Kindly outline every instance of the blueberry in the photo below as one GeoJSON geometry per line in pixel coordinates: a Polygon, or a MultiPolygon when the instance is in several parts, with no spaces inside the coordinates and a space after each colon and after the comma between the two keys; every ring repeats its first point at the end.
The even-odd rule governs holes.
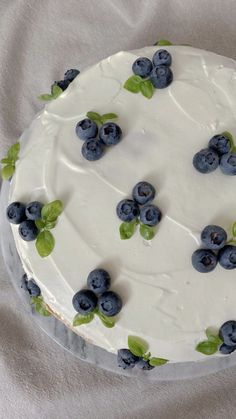
{"type": "Polygon", "coordinates": [[[224,268],[228,270],[235,269],[236,267],[236,246],[230,245],[225,245],[220,251],[218,256],[220,265],[224,268]]]}
{"type": "Polygon", "coordinates": [[[106,291],[99,297],[98,302],[98,307],[102,314],[103,314],[109,317],[114,316],[119,313],[122,307],[122,301],[119,295],[112,291],[106,291]]]}
{"type": "Polygon", "coordinates": [[[37,201],[36,201],[29,203],[26,207],[25,212],[27,219],[32,220],[37,220],[41,218],[41,210],[43,206],[44,205],[37,201]]]}
{"type": "Polygon", "coordinates": [[[157,225],[160,221],[162,216],[160,209],[157,206],[149,204],[150,205],[146,205],[140,209],[140,221],[144,224],[149,226],[153,226],[157,225]]]}
{"type": "Polygon", "coordinates": [[[230,354],[236,350],[236,346],[229,346],[224,343],[220,346],[219,350],[221,354],[222,352],[222,354],[226,355],[230,354]]]}
{"type": "Polygon", "coordinates": [[[8,219],[10,223],[15,224],[19,224],[26,219],[25,210],[25,205],[19,202],[13,202],[7,207],[6,214],[8,219]]]}
{"type": "Polygon", "coordinates": [[[87,285],[90,290],[97,294],[103,293],[109,289],[111,280],[110,277],[109,273],[103,269],[95,269],[89,273],[87,280],[87,285]]]}
{"type": "Polygon", "coordinates": [[[117,206],[116,208],[116,212],[118,216],[121,220],[125,222],[129,222],[135,219],[139,216],[139,208],[136,202],[132,200],[128,199],[123,199],[125,200],[120,201],[117,206]]]}
{"type": "Polygon", "coordinates": [[[145,78],[149,76],[152,70],[153,66],[151,60],[145,57],[141,57],[137,59],[136,59],[132,66],[132,70],[134,74],[142,77],[145,78]]]}
{"type": "Polygon", "coordinates": [[[206,148],[208,149],[203,149],[194,155],[193,160],[193,165],[195,169],[202,173],[209,173],[213,171],[218,167],[219,163],[219,157],[217,153],[213,150],[206,148]]]}
{"type": "Polygon", "coordinates": [[[76,69],[69,69],[69,71],[68,69],[64,75],[64,80],[65,80],[69,81],[70,84],[80,73],[80,71],[76,69]]]}
{"type": "Polygon", "coordinates": [[[235,152],[231,152],[223,155],[220,160],[220,168],[223,173],[227,175],[236,175],[236,154],[235,152]]]}
{"type": "Polygon", "coordinates": [[[72,302],[74,309],[78,312],[84,315],[89,313],[93,311],[96,308],[97,304],[97,297],[94,293],[93,291],[84,289],[78,292],[74,295],[72,302]]]}
{"type": "Polygon", "coordinates": [[[220,328],[219,335],[220,337],[226,345],[231,347],[236,345],[236,321],[232,320],[225,322],[220,328]]]}
{"type": "Polygon", "coordinates": [[[216,135],[211,138],[208,145],[210,149],[212,149],[216,151],[219,155],[223,155],[224,154],[229,153],[229,152],[231,148],[231,143],[229,138],[223,134],[219,134],[221,135],[216,135]]]}
{"type": "Polygon", "coordinates": [[[148,361],[147,361],[141,358],[137,363],[137,367],[143,370],[153,370],[151,369],[156,368],[148,363],[150,362],[148,361]]]}
{"type": "Polygon", "coordinates": [[[134,187],[132,193],[133,198],[139,205],[143,205],[146,204],[154,199],[156,191],[155,190],[155,189],[150,183],[142,181],[142,182],[137,183],[134,187]]]}
{"type": "Polygon", "coordinates": [[[120,127],[115,123],[111,122],[106,122],[108,123],[103,124],[100,129],[99,132],[99,137],[102,142],[108,146],[113,145],[115,145],[121,140],[122,136],[122,131],[120,127]]]}
{"type": "Polygon", "coordinates": [[[26,220],[22,222],[21,222],[19,226],[19,233],[21,237],[24,241],[31,241],[35,240],[38,234],[38,230],[33,220],[26,220]]]}
{"type": "Polygon", "coordinates": [[[172,58],[170,53],[166,50],[165,49],[161,49],[157,51],[156,51],[154,55],[152,60],[155,67],[158,66],[162,65],[166,66],[170,66],[172,62],[172,58]]]}
{"type": "Polygon", "coordinates": [[[35,283],[33,279],[30,279],[27,284],[27,289],[30,295],[30,296],[35,297],[39,297],[37,296],[41,295],[41,291],[37,284],[35,283]]]}
{"type": "Polygon", "coordinates": [[[224,229],[218,226],[214,225],[209,225],[204,228],[204,229],[201,234],[201,239],[203,244],[209,249],[216,250],[220,249],[226,244],[227,238],[227,234],[224,229]]]}
{"type": "Polygon", "coordinates": [[[66,88],[69,86],[70,82],[67,80],[61,80],[59,81],[55,81],[51,87],[51,94],[53,90],[54,85],[55,86],[56,86],[60,87],[63,91],[67,89],[66,88]]]}
{"type": "Polygon", "coordinates": [[[173,74],[170,68],[162,65],[163,66],[154,67],[150,75],[150,80],[155,88],[156,88],[160,89],[165,88],[169,85],[170,85],[173,79],[173,74]]]}
{"type": "Polygon", "coordinates": [[[118,363],[118,366],[124,369],[130,369],[134,367],[137,363],[139,361],[139,357],[138,357],[131,353],[132,352],[128,349],[121,349],[119,350],[118,351],[117,359],[118,363]]]}
{"type": "Polygon", "coordinates": [[[192,258],[192,264],[195,269],[199,272],[203,273],[207,273],[215,269],[215,268],[217,264],[217,258],[215,254],[210,250],[206,249],[198,249],[193,253],[192,258]]]}
{"type": "Polygon", "coordinates": [[[75,130],[76,130],[76,134],[80,139],[85,140],[92,138],[94,139],[97,135],[98,131],[98,127],[96,123],[90,119],[89,118],[85,118],[77,123],[75,130]]]}
{"type": "Polygon", "coordinates": [[[86,140],[83,144],[81,150],[83,157],[87,160],[91,161],[95,161],[101,158],[104,154],[104,145],[102,144],[96,139],[91,138],[91,139],[86,140]]]}

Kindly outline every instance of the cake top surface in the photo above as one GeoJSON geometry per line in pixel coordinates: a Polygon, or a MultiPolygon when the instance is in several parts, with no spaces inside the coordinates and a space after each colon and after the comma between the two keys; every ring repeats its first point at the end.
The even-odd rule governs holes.
{"type": "Polygon", "coordinates": [[[46,301],[68,324],[72,324],[75,311],[71,303],[74,293],[86,286],[86,279],[90,271],[97,267],[107,269],[112,275],[112,289],[122,296],[124,306],[114,329],[106,329],[97,321],[82,327],[79,332],[90,341],[111,351],[124,347],[130,334],[142,337],[149,342],[151,352],[173,361],[186,361],[202,359],[203,355],[195,351],[196,343],[205,338],[205,328],[210,326],[219,327],[224,321],[234,318],[235,310],[234,294],[235,290],[235,276],[233,271],[226,272],[217,267],[213,272],[203,275],[193,269],[190,256],[200,244],[200,233],[207,224],[219,224],[227,230],[235,218],[234,179],[217,171],[204,176],[193,168],[192,160],[195,153],[205,147],[211,137],[226,130],[236,134],[236,66],[233,60],[205,51],[183,46],[171,46],[165,48],[171,52],[174,81],[168,88],[156,91],[150,100],[139,94],[133,94],[124,89],[123,85],[130,75],[133,62],[139,56],[151,57],[158,47],[149,47],[130,52],[120,52],[81,73],[60,97],[46,106],[23,135],[20,156],[10,189],[10,202],[18,200],[27,202],[37,200],[44,202],[60,199],[64,202],[64,209],[55,233],[56,246],[49,258],[41,259],[32,244],[21,241],[14,225],[13,232],[18,250],[26,272],[36,280],[46,301]],[[119,234],[120,221],[116,214],[116,206],[120,200],[131,196],[133,185],[142,180],[150,182],[157,192],[154,202],[161,208],[163,217],[154,240],[146,241],[137,233],[129,240],[121,240],[119,234]],[[123,132],[123,140],[115,147],[110,147],[102,159],[94,162],[86,161],[81,154],[81,142],[75,134],[75,125],[90,111],[102,113],[115,112],[123,132]]]}

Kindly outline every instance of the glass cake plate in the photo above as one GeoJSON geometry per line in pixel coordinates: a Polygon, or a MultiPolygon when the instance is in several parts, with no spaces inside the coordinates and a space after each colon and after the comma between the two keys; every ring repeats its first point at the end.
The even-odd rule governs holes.
{"type": "Polygon", "coordinates": [[[119,374],[144,378],[150,380],[167,381],[185,379],[189,379],[204,376],[230,367],[236,364],[236,352],[228,356],[216,358],[208,358],[204,361],[180,363],[170,363],[157,367],[150,371],[143,371],[137,368],[129,370],[123,370],[117,366],[117,362],[116,355],[108,352],[86,341],[81,337],[63,324],[64,323],[53,316],[47,317],[43,317],[36,313],[29,303],[29,296],[20,286],[21,282],[21,278],[24,272],[16,248],[10,226],[5,215],[6,208],[8,204],[9,182],[3,182],[1,190],[0,201],[0,218],[1,240],[1,247],[3,256],[10,279],[22,302],[22,305],[27,313],[31,315],[38,326],[52,339],[79,359],[107,370],[119,374]]]}

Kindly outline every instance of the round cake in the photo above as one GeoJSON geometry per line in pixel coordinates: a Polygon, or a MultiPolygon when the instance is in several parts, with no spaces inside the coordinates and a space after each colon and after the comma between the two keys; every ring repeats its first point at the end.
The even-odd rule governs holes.
{"type": "MultiPolygon", "coordinates": [[[[193,158],[201,149],[206,149],[210,139],[226,131],[236,135],[236,61],[206,51],[186,46],[164,46],[172,58],[171,69],[174,80],[165,88],[150,89],[148,83],[141,89],[125,88],[125,84],[132,76],[132,64],[140,57],[152,58],[155,52],[164,47],[152,46],[129,52],[120,52],[87,69],[75,78],[65,91],[45,106],[22,136],[19,155],[10,187],[9,204],[15,201],[26,203],[37,201],[44,203],[59,200],[63,203],[63,210],[53,231],[55,246],[49,257],[40,257],[34,242],[22,240],[17,225],[12,224],[12,230],[19,255],[28,278],[33,278],[40,288],[43,300],[64,323],[92,343],[114,353],[127,346],[128,337],[137,337],[148,343],[149,350],[153,357],[171,362],[185,362],[206,359],[206,355],[223,356],[219,351],[197,350],[202,343],[217,344],[218,335],[209,332],[209,328],[218,331],[223,324],[236,318],[235,302],[236,278],[234,270],[224,269],[219,263],[211,272],[203,273],[195,269],[192,263],[192,254],[201,247],[201,233],[207,225],[221,226],[231,237],[230,230],[235,220],[235,177],[225,175],[220,168],[209,173],[202,173],[193,166],[193,158]],[[110,289],[119,295],[123,304],[113,327],[105,327],[97,315],[88,323],[72,326],[77,313],[72,302],[74,295],[87,287],[87,279],[90,272],[97,268],[106,270],[111,277],[110,289]],[[115,209],[121,200],[132,199],[133,188],[139,182],[149,182],[156,190],[152,204],[161,209],[162,217],[151,239],[140,232],[141,226],[134,225],[131,238],[123,240],[120,230],[121,221],[115,209]],[[101,115],[112,113],[117,115],[116,123],[121,127],[123,136],[118,145],[107,147],[103,157],[94,161],[87,160],[81,152],[83,143],[76,134],[76,124],[85,118],[89,111],[101,115]]],[[[132,80],[138,83],[140,76],[132,80]]]]}

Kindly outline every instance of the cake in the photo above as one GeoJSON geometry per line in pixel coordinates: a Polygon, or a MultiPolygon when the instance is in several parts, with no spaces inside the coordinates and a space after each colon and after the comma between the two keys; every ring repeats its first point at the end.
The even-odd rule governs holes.
{"type": "Polygon", "coordinates": [[[96,345],[114,353],[127,346],[127,341],[146,342],[153,357],[171,362],[183,362],[205,360],[207,351],[215,356],[223,356],[218,350],[196,350],[203,341],[217,345],[221,342],[218,332],[223,324],[236,317],[235,306],[236,277],[234,270],[225,270],[218,264],[212,272],[202,273],[193,268],[191,259],[194,252],[201,247],[201,233],[207,225],[219,225],[230,235],[231,226],[235,220],[235,179],[218,169],[206,174],[201,173],[193,166],[193,157],[200,150],[205,149],[210,139],[216,135],[225,132],[236,134],[236,64],[232,59],[188,46],[164,46],[171,55],[173,80],[166,88],[154,89],[149,96],[127,90],[123,85],[132,75],[132,65],[138,57],[152,58],[155,52],[162,47],[152,46],[129,52],[120,52],[83,71],[56,99],[49,101],[21,137],[19,157],[10,186],[9,203],[39,201],[43,203],[60,200],[64,205],[53,232],[55,246],[49,257],[41,258],[33,242],[21,240],[17,226],[12,223],[12,233],[25,272],[40,288],[46,307],[77,333],[96,345]],[[73,326],[76,311],[72,303],[75,293],[85,288],[88,274],[96,268],[107,270],[111,279],[111,289],[121,297],[123,304],[113,327],[106,327],[97,316],[90,323],[73,326]],[[116,213],[117,204],[122,200],[132,198],[133,187],[143,180],[153,185],[156,191],[153,203],[161,209],[162,219],[152,240],[146,240],[139,233],[138,227],[129,240],[122,240],[119,231],[121,222],[116,213]],[[102,158],[95,161],[86,160],[81,153],[82,142],[76,134],[75,128],[78,122],[84,119],[89,111],[101,114],[115,113],[123,134],[122,140],[116,146],[108,147],[102,158]],[[208,330],[217,330],[216,335],[208,330]]]}

